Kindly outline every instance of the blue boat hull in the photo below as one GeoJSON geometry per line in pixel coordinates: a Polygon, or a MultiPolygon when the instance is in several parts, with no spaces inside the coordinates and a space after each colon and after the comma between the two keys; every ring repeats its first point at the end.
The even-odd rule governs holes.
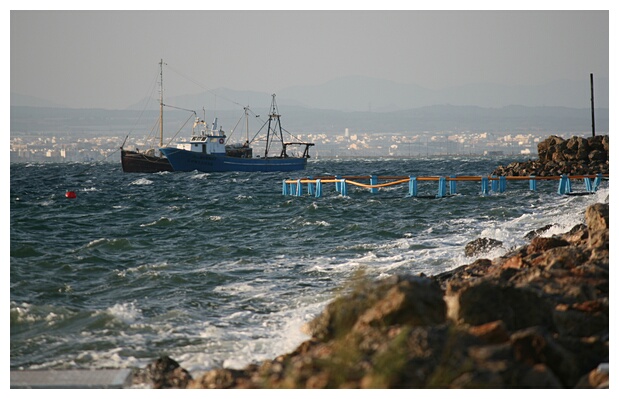
{"type": "Polygon", "coordinates": [[[232,157],[221,154],[205,154],[197,152],[173,148],[162,148],[161,151],[166,157],[175,171],[192,171],[197,170],[203,172],[228,172],[232,171],[249,172],[278,172],[304,170],[307,163],[307,158],[292,157],[282,158],[246,158],[232,157]]]}

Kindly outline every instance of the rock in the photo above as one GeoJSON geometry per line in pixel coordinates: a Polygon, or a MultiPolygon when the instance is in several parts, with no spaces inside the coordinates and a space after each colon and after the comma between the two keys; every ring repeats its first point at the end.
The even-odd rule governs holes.
{"type": "Polygon", "coordinates": [[[337,299],[329,304],[323,313],[305,326],[305,331],[317,339],[323,341],[346,335],[354,328],[359,330],[366,326],[388,326],[397,324],[418,325],[438,324],[444,321],[446,317],[446,306],[443,300],[443,294],[439,285],[435,280],[425,277],[399,277],[371,284],[364,283],[355,288],[349,297],[337,299]]]}
{"type": "Polygon", "coordinates": [[[505,323],[501,320],[497,320],[492,322],[476,326],[469,327],[469,333],[477,337],[490,344],[495,344],[504,343],[509,341],[509,334],[506,327],[505,323]]]}
{"type": "Polygon", "coordinates": [[[239,383],[239,379],[242,377],[246,377],[245,373],[242,371],[226,369],[217,369],[208,371],[199,378],[189,383],[187,388],[204,388],[227,389],[236,387],[239,383]]]}
{"type": "Polygon", "coordinates": [[[532,160],[525,162],[512,162],[506,167],[500,166],[496,168],[492,175],[501,176],[528,176],[532,174],[538,176],[554,176],[562,174],[583,175],[602,173],[608,173],[609,146],[609,135],[586,138],[574,136],[567,140],[557,136],[551,136],[538,144],[538,160],[532,160]]]}
{"type": "Polygon", "coordinates": [[[515,358],[520,362],[534,366],[540,364],[544,364],[552,370],[554,374],[561,380],[564,386],[574,386],[580,377],[580,372],[576,357],[554,340],[552,336],[546,329],[536,326],[525,329],[512,334],[511,341],[515,358]]]}
{"type": "Polygon", "coordinates": [[[518,388],[529,389],[559,389],[564,387],[552,371],[544,364],[536,364],[525,371],[519,379],[518,384],[518,388]]]}
{"type": "Polygon", "coordinates": [[[406,325],[417,326],[440,324],[446,320],[446,306],[443,300],[443,293],[438,283],[433,279],[422,277],[412,277],[400,281],[386,292],[383,297],[378,300],[358,318],[355,328],[365,325],[376,326],[406,325]]]}
{"type": "Polygon", "coordinates": [[[468,243],[465,247],[465,254],[467,257],[471,257],[486,253],[495,248],[501,247],[503,243],[501,241],[490,238],[482,237],[468,243]]]}
{"type": "Polygon", "coordinates": [[[547,301],[535,292],[524,288],[517,288],[507,284],[498,284],[488,281],[479,281],[466,286],[457,293],[457,322],[475,326],[499,320],[505,323],[506,328],[510,331],[537,325],[552,327],[552,309],[547,301]]]}
{"type": "Polygon", "coordinates": [[[560,247],[569,245],[569,242],[561,238],[553,237],[534,237],[531,242],[527,249],[527,253],[529,254],[537,252],[541,252],[546,251],[552,248],[560,247]]]}
{"type": "Polygon", "coordinates": [[[526,234],[524,238],[528,240],[530,240],[534,238],[539,236],[549,229],[555,225],[551,224],[548,224],[531,232],[530,232],[526,234]]]}
{"type": "Polygon", "coordinates": [[[184,369],[180,367],[179,363],[167,356],[163,356],[150,363],[145,369],[145,370],[136,374],[136,381],[133,383],[139,383],[148,385],[155,389],[174,388],[186,388],[189,383],[192,379],[191,375],[184,369]]]}
{"type": "Polygon", "coordinates": [[[586,221],[589,231],[589,248],[594,248],[609,249],[609,204],[596,204],[587,208],[585,215],[586,221]]]}
{"type": "Polygon", "coordinates": [[[568,305],[558,305],[553,313],[554,323],[558,331],[562,336],[571,337],[588,337],[608,333],[609,317],[609,313],[608,304],[604,298],[568,305]]]}
{"type": "Polygon", "coordinates": [[[602,363],[595,369],[590,372],[586,375],[581,378],[581,379],[575,387],[576,388],[598,388],[609,389],[609,363],[602,363]]]}

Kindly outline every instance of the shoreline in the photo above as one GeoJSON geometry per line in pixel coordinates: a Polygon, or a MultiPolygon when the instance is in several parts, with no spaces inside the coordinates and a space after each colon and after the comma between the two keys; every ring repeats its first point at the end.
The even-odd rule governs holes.
{"type": "MultiPolygon", "coordinates": [[[[578,224],[567,233],[543,237],[544,226],[528,234],[529,243],[492,260],[483,258],[435,276],[394,276],[382,281],[369,281],[361,276],[350,284],[349,293],[330,302],[321,314],[305,326],[310,338],[302,343],[292,352],[239,370],[222,368],[208,371],[194,378],[175,361],[167,357],[157,359],[138,374],[135,381],[157,388],[515,388],[609,388],[609,201],[586,208],[584,224],[578,224]]],[[[608,173],[608,136],[586,139],[574,137],[568,140],[552,136],[537,145],[541,160],[516,163],[497,168],[495,175],[558,175],[575,171],[582,173],[608,173]]]]}
{"type": "Polygon", "coordinates": [[[135,384],[149,385],[155,388],[449,388],[609,388],[609,203],[597,203],[586,208],[586,224],[575,225],[569,232],[548,237],[537,234],[529,243],[492,260],[481,258],[470,264],[430,277],[423,275],[394,276],[382,281],[369,281],[361,277],[351,283],[349,293],[332,301],[319,316],[305,326],[311,338],[301,344],[292,352],[239,370],[222,368],[208,371],[194,378],[175,361],[166,357],[158,359],[136,375],[135,384]]]}

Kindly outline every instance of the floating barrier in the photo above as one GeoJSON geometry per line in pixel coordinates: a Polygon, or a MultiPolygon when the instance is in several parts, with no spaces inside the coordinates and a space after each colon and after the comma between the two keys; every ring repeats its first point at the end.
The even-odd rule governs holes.
{"type": "Polygon", "coordinates": [[[481,182],[481,195],[488,195],[492,192],[499,193],[505,192],[508,180],[529,181],[529,188],[532,192],[537,190],[537,181],[544,180],[559,180],[559,185],[557,193],[561,195],[578,195],[572,192],[571,180],[583,180],[586,192],[579,194],[591,194],[597,191],[603,179],[608,178],[609,174],[583,175],[570,176],[565,174],[560,176],[455,176],[444,177],[440,176],[428,176],[424,177],[414,176],[378,176],[374,175],[362,176],[325,176],[292,180],[286,179],[282,180],[282,195],[303,196],[303,184],[307,184],[307,192],[309,196],[321,197],[323,192],[323,184],[334,183],[336,191],[343,196],[348,196],[348,185],[369,189],[371,193],[378,193],[378,189],[397,185],[408,184],[408,197],[418,197],[418,181],[438,181],[438,192],[434,197],[439,198],[457,194],[457,182],[481,182]],[[362,183],[363,179],[369,183],[362,183]]]}

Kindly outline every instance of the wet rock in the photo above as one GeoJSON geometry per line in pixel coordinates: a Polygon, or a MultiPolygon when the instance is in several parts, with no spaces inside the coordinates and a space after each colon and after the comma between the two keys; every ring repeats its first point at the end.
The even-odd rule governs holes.
{"type": "Polygon", "coordinates": [[[569,242],[561,238],[555,237],[534,237],[531,242],[527,249],[527,253],[529,254],[537,252],[541,252],[546,251],[553,248],[565,246],[569,245],[569,242]]]}
{"type": "Polygon", "coordinates": [[[548,224],[531,232],[530,232],[526,234],[524,238],[528,240],[530,240],[536,237],[540,236],[545,232],[554,226],[553,224],[548,224]]]}
{"type": "Polygon", "coordinates": [[[144,384],[156,389],[175,388],[186,388],[188,384],[192,379],[191,375],[184,369],[180,366],[178,362],[167,356],[162,356],[151,363],[142,371],[136,373],[134,384],[144,384]]]}
{"type": "Polygon", "coordinates": [[[465,247],[465,254],[467,257],[471,257],[486,253],[495,248],[501,247],[503,243],[501,241],[490,238],[482,237],[468,243],[465,247]]]}

